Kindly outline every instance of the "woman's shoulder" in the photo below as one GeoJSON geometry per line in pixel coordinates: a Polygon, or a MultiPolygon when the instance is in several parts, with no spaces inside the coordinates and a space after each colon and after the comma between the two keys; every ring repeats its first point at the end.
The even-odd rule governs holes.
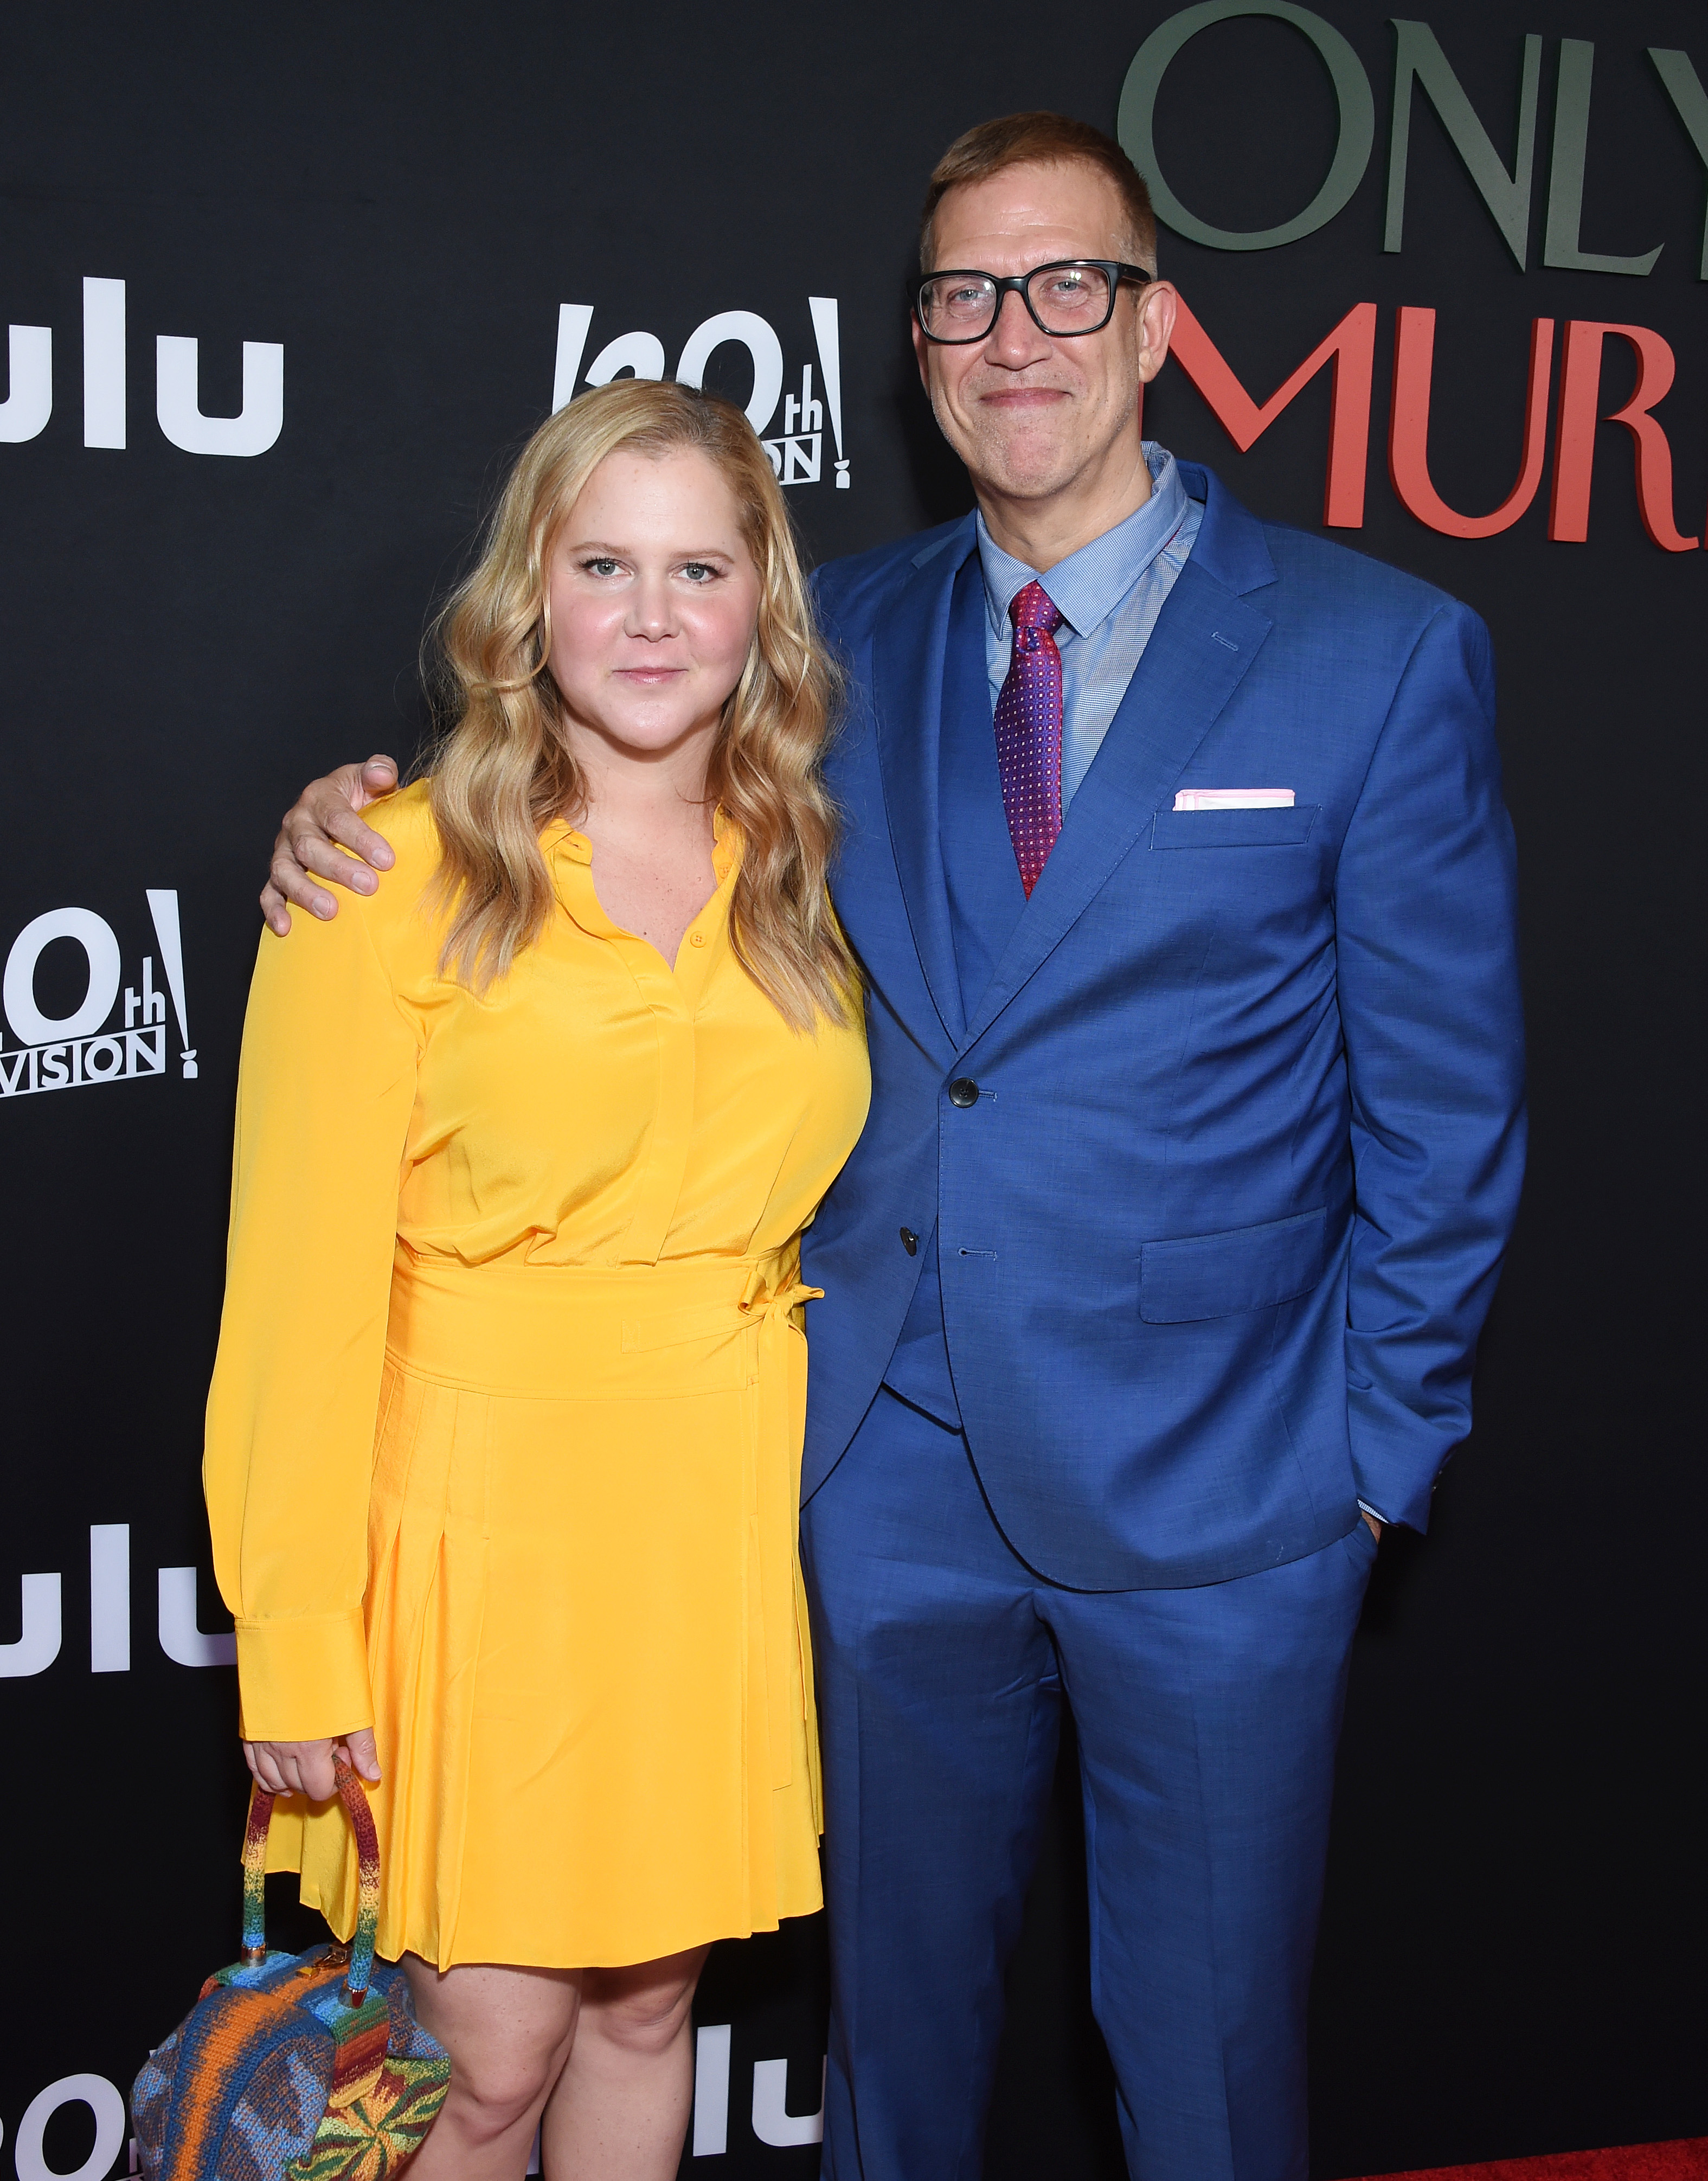
{"type": "Polygon", "coordinates": [[[394,864],[378,874],[378,884],[372,894],[339,891],[339,917],[363,928],[394,970],[407,975],[410,960],[425,949],[424,959],[435,956],[441,937],[434,883],[441,861],[441,843],[432,811],[429,782],[419,780],[366,806],[361,814],[364,822],[383,838],[393,851],[394,864]]]}
{"type": "Polygon", "coordinates": [[[418,877],[423,885],[430,880],[439,859],[440,842],[432,809],[430,781],[421,778],[368,805],[361,814],[363,821],[387,839],[397,859],[394,869],[399,874],[418,877]]]}
{"type": "Polygon", "coordinates": [[[441,841],[433,814],[430,782],[421,779],[367,806],[361,814],[364,822],[387,841],[395,858],[391,869],[380,874],[380,884],[373,895],[359,897],[388,922],[418,910],[432,888],[441,862],[441,841]]]}

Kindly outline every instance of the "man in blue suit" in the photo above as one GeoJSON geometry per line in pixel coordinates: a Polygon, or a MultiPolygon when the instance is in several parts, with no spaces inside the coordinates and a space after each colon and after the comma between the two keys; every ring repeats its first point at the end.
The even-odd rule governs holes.
{"type": "MultiPolygon", "coordinates": [[[[803,1528],[824,1724],[834,1995],[824,2166],[829,2181],[977,2181],[1011,1948],[1046,1804],[1063,1705],[1078,1731],[1092,1916],[1094,2001],[1113,2059],[1129,2164],[1141,2181],[1304,2181],[1303,2020],[1348,1652],[1382,1523],[1424,1527],[1436,1475],[1468,1427],[1470,1367],[1518,1201],[1523,1139],[1512,835],[1501,797],[1489,638],[1473,613],[1425,585],[1316,538],[1257,522],[1208,472],[1141,440],[1140,395],[1163,362],[1174,312],[1143,182],[1107,137],[1054,115],[1024,115],[972,130],[939,163],[928,195],[913,338],[939,424],[972,475],[977,514],[821,571],[819,610],[851,666],[851,714],[834,765],[847,825],[835,898],[869,979],[873,1118],[807,1240],[815,1305],[803,1528]]],[[[289,820],[275,874],[293,900],[325,903],[297,859],[334,876],[321,826],[366,853],[355,775],[319,784],[289,820]]]]}

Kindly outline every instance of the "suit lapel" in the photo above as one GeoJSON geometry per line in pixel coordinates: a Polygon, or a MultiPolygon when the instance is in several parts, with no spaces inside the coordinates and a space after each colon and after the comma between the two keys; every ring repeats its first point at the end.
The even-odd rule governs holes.
{"type": "Polygon", "coordinates": [[[964,1021],[940,847],[940,723],[950,610],[955,579],[974,535],[971,521],[914,570],[894,607],[882,616],[873,637],[873,698],[889,831],[915,945],[933,1001],[951,1046],[958,1050],[964,1035],[964,1021]]]}
{"type": "Polygon", "coordinates": [[[982,1036],[1070,930],[1138,839],[1248,671],[1272,623],[1242,599],[1223,575],[1274,580],[1257,524],[1216,488],[1191,558],[1173,587],[1100,749],[1071,805],[1062,830],[1022,919],[967,1030],[967,1045],[982,1036]],[[1240,524],[1254,534],[1257,560],[1249,559],[1250,539],[1237,533],[1240,524]],[[1216,529],[1236,529],[1236,537],[1216,537],[1216,529]]]}

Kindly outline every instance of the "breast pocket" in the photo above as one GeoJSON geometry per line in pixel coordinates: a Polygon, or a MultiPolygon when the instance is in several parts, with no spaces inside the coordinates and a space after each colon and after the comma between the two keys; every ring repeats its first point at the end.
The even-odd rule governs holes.
{"type": "Polygon", "coordinates": [[[1154,814],[1152,849],[1273,848],[1306,843],[1320,813],[1320,805],[1308,804],[1292,807],[1251,809],[1166,810],[1154,814]]]}
{"type": "Polygon", "coordinates": [[[1274,1306],[1309,1292],[1321,1278],[1325,1256],[1326,1211],[1320,1207],[1276,1221],[1199,1236],[1168,1239],[1144,1243],[1140,1251],[1140,1316],[1149,1322],[1186,1322],[1274,1306]]]}

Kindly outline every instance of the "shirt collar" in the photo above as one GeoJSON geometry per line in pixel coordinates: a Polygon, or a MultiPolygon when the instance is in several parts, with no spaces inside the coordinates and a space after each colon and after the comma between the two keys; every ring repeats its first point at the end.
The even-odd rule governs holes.
{"type": "MultiPolygon", "coordinates": [[[[542,852],[549,859],[560,859],[590,868],[592,859],[591,846],[585,834],[572,826],[565,818],[557,817],[549,821],[539,836],[542,852]]],[[[714,809],[714,872],[720,885],[742,858],[745,842],[741,830],[719,804],[714,809]]]]}
{"type": "Polygon", "coordinates": [[[993,633],[1006,640],[1011,632],[1009,610],[1012,599],[1029,582],[1039,581],[1073,632],[1081,638],[1089,634],[1119,605],[1176,533],[1187,509],[1187,495],[1175,456],[1156,443],[1144,442],[1143,450],[1154,486],[1150,498],[1133,514],[1071,555],[1043,576],[994,544],[980,511],[977,519],[977,539],[989,622],[993,633]]]}

